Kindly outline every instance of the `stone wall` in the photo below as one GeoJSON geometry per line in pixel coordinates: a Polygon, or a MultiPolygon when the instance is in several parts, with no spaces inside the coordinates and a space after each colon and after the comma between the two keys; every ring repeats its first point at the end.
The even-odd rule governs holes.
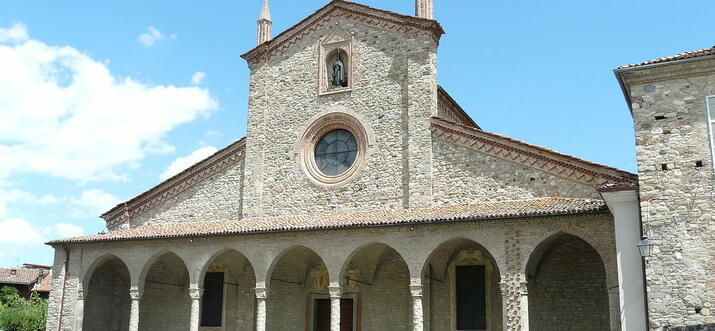
{"type": "Polygon", "coordinates": [[[554,176],[544,172],[523,166],[438,140],[433,140],[434,159],[432,164],[434,181],[433,196],[433,204],[441,205],[478,203],[498,201],[528,199],[542,197],[561,197],[600,198],[597,191],[592,187],[554,176]]]}
{"type": "Polygon", "coordinates": [[[563,236],[562,240],[558,240],[547,248],[538,261],[533,261],[533,269],[529,271],[528,285],[530,330],[536,331],[565,330],[599,331],[610,329],[609,320],[609,300],[607,292],[606,277],[604,266],[598,253],[589,244],[574,236],[563,236]]]}
{"type": "Polygon", "coordinates": [[[411,330],[411,312],[410,308],[411,302],[409,287],[410,281],[409,272],[402,257],[395,250],[387,249],[380,259],[370,286],[360,286],[363,293],[362,297],[363,315],[363,330],[384,330],[387,325],[390,330],[401,331],[411,330]]]}
{"type": "Polygon", "coordinates": [[[301,214],[335,211],[403,208],[409,204],[409,196],[424,202],[420,196],[429,196],[431,150],[430,145],[429,118],[437,109],[436,60],[436,46],[432,38],[418,35],[407,35],[371,27],[343,18],[332,18],[316,27],[315,31],[294,44],[282,54],[274,55],[267,64],[251,69],[246,159],[244,212],[245,216],[301,214]],[[363,124],[374,132],[374,140],[364,167],[353,181],[340,187],[328,189],[314,184],[307,178],[297,160],[294,147],[304,131],[316,116],[334,111],[349,111],[366,120],[363,124]],[[320,38],[336,30],[343,30],[354,34],[354,87],[347,92],[318,96],[318,55],[320,38]]]}
{"type": "Polygon", "coordinates": [[[211,177],[204,179],[190,188],[135,217],[131,221],[132,227],[150,224],[168,222],[214,221],[239,219],[241,214],[240,210],[242,186],[243,162],[239,161],[211,177]]]}
{"type": "Polygon", "coordinates": [[[83,320],[83,331],[103,330],[110,331],[127,331],[129,328],[129,320],[131,299],[129,293],[129,272],[121,261],[114,259],[96,269],[90,279],[85,301],[85,310],[84,315],[88,317],[83,320]]]}
{"type": "Polygon", "coordinates": [[[189,295],[189,277],[187,269],[182,260],[174,254],[168,254],[158,261],[151,267],[147,275],[140,307],[139,331],[166,330],[189,330],[190,309],[191,303],[189,295]]]}
{"type": "Polygon", "coordinates": [[[715,94],[715,60],[706,60],[631,71],[622,74],[631,97],[635,126],[642,215],[650,237],[656,244],[653,257],[649,258],[646,272],[651,325],[652,329],[670,325],[689,325],[715,322],[715,220],[715,173],[713,169],[705,104],[705,96],[715,94]]]}

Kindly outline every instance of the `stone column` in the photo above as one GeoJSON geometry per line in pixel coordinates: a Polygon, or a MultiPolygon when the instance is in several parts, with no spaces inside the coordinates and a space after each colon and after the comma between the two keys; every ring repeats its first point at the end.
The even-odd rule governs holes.
{"type": "Polygon", "coordinates": [[[255,290],[256,298],[256,324],[255,331],[266,331],[266,319],[267,321],[266,303],[268,291],[266,288],[261,288],[257,287],[255,290]]]}
{"type": "Polygon", "coordinates": [[[341,303],[341,290],[340,286],[332,286],[332,285],[328,287],[331,303],[330,326],[330,331],[340,331],[341,313],[340,309],[341,303]]]}
{"type": "Polygon", "coordinates": [[[640,239],[641,233],[640,215],[638,198],[636,190],[600,192],[614,217],[616,242],[617,266],[619,285],[619,297],[621,317],[620,322],[622,331],[633,331],[648,330],[645,310],[645,298],[643,266],[643,260],[638,249],[637,244],[640,239]]]}
{"type": "Polygon", "coordinates": [[[503,313],[503,322],[505,330],[524,331],[529,331],[528,298],[528,289],[525,274],[516,272],[507,274],[500,283],[502,295],[503,313]]]}
{"type": "Polygon", "coordinates": [[[140,303],[143,291],[136,288],[130,288],[131,305],[130,312],[129,331],[139,331],[139,321],[140,303]]]}
{"type": "Polygon", "coordinates": [[[201,303],[202,289],[193,287],[195,288],[189,288],[189,295],[191,299],[190,327],[189,328],[190,331],[198,331],[200,322],[200,307],[201,303]]]}
{"type": "Polygon", "coordinates": [[[81,331],[83,326],[84,310],[84,302],[86,298],[87,294],[87,291],[79,288],[78,292],[76,310],[75,326],[74,330],[79,331],[81,331]]]}
{"type": "Polygon", "coordinates": [[[423,323],[424,319],[423,308],[423,287],[420,280],[415,280],[413,279],[410,286],[410,290],[412,299],[412,331],[423,331],[423,323]]]}

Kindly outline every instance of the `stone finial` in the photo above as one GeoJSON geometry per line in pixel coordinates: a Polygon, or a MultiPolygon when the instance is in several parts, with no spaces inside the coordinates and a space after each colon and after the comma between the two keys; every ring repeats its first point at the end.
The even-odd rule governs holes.
{"type": "Polygon", "coordinates": [[[433,0],[416,0],[415,5],[415,16],[428,19],[434,19],[434,9],[433,0]]]}
{"type": "Polygon", "coordinates": [[[261,12],[259,18],[257,22],[258,23],[257,44],[259,45],[271,40],[272,36],[272,24],[269,5],[268,0],[264,0],[261,12]]]}

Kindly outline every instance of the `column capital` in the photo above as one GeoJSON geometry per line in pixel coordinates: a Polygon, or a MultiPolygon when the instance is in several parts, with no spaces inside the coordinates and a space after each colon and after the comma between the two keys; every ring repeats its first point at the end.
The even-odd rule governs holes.
{"type": "Polygon", "coordinates": [[[257,299],[266,299],[268,294],[268,289],[264,288],[260,288],[258,287],[256,288],[255,289],[255,294],[257,299]]]}
{"type": "Polygon", "coordinates": [[[411,296],[414,297],[422,297],[423,295],[423,286],[420,284],[411,284],[410,287],[411,296]]]}
{"type": "Polygon", "coordinates": [[[87,296],[89,291],[87,290],[82,289],[78,289],[78,300],[82,300],[86,299],[87,296]]]}
{"type": "Polygon", "coordinates": [[[143,290],[141,290],[136,288],[132,288],[128,291],[130,292],[130,296],[132,300],[139,300],[142,298],[143,294],[143,290]]]}
{"type": "Polygon", "coordinates": [[[203,289],[199,288],[189,288],[189,294],[192,300],[198,300],[201,298],[203,291],[203,289]]]}
{"type": "Polygon", "coordinates": [[[339,286],[329,286],[328,288],[329,294],[331,298],[340,298],[342,293],[341,287],[339,286]]]}

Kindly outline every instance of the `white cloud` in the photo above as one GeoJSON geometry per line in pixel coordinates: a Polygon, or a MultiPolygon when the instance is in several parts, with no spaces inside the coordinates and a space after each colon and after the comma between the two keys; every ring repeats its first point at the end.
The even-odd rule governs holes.
{"type": "Polygon", "coordinates": [[[5,244],[42,244],[42,237],[39,231],[38,231],[26,220],[14,218],[10,218],[0,222],[0,243],[5,244]]]}
{"type": "MultiPolygon", "coordinates": [[[[136,166],[146,155],[172,152],[174,148],[164,141],[165,134],[179,125],[209,114],[219,106],[206,89],[195,87],[177,87],[169,85],[148,86],[129,77],[121,79],[114,76],[104,62],[98,61],[70,46],[50,46],[38,40],[28,39],[18,44],[0,44],[0,150],[0,179],[15,173],[37,173],[86,182],[93,180],[127,180],[126,170],[136,166]]],[[[24,26],[11,28],[14,40],[21,40],[24,26]]],[[[4,35],[11,35],[6,29],[4,35]]]]}
{"type": "Polygon", "coordinates": [[[80,208],[73,211],[73,216],[78,217],[96,217],[112,208],[122,201],[119,198],[100,189],[84,190],[78,199],[72,199],[72,204],[80,208]]]}
{"type": "Polygon", "coordinates": [[[0,188],[0,218],[3,218],[7,216],[7,205],[12,204],[30,204],[43,206],[58,203],[62,200],[52,195],[47,195],[40,197],[38,197],[31,193],[17,189],[7,188],[0,188]]]}
{"type": "Polygon", "coordinates": [[[206,146],[196,150],[188,156],[184,157],[180,157],[173,161],[167,169],[167,170],[160,175],[160,179],[163,180],[167,179],[177,174],[193,165],[198,162],[217,152],[219,150],[215,147],[211,146],[206,146]]]}
{"type": "Polygon", "coordinates": [[[54,226],[54,232],[58,235],[63,238],[76,237],[83,235],[84,231],[83,227],[78,226],[66,223],[59,223],[54,226]]]}
{"type": "Polygon", "coordinates": [[[194,73],[191,79],[191,84],[194,85],[199,85],[203,82],[206,77],[207,76],[205,72],[198,72],[194,73]]]}
{"type": "MultiPolygon", "coordinates": [[[[138,36],[138,41],[146,47],[151,47],[158,41],[165,40],[167,36],[160,31],[156,28],[152,26],[147,28],[147,32],[143,33],[138,36]]],[[[170,34],[168,37],[169,39],[177,39],[177,34],[170,34]]]]}
{"type": "Polygon", "coordinates": [[[29,37],[27,30],[25,25],[21,23],[16,23],[11,27],[6,29],[0,28],[0,42],[21,42],[26,41],[29,37]]]}

